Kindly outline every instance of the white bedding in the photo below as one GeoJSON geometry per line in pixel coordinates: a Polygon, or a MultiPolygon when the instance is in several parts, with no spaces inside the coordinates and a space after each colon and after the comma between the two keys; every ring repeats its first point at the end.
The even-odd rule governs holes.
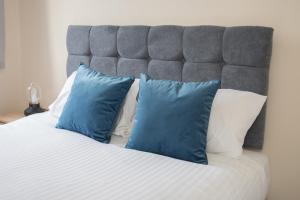
{"type": "Polygon", "coordinates": [[[213,200],[217,199],[228,200],[262,200],[266,198],[269,180],[268,159],[261,153],[245,151],[239,159],[230,158],[218,155],[208,154],[209,166],[202,165],[153,154],[122,148],[126,141],[119,137],[112,137],[112,144],[103,144],[81,135],[69,131],[54,129],[56,120],[46,113],[31,116],[6,125],[0,126],[0,200],[30,200],[65,199],[76,200],[91,199],[112,200],[117,199],[142,200],[213,200]]]}

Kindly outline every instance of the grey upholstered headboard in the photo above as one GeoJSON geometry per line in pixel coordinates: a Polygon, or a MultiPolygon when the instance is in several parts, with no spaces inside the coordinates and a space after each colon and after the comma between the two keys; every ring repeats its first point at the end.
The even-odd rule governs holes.
{"type": "MultiPolygon", "coordinates": [[[[271,54],[273,29],[266,27],[251,27],[247,26],[241,27],[197,26],[192,27],[170,26],[69,26],[67,37],[67,47],[68,51],[67,72],[68,75],[76,70],[80,63],[84,63],[91,66],[97,70],[107,74],[118,75],[133,75],[138,78],[140,73],[147,73],[153,78],[186,81],[205,81],[213,79],[217,79],[221,80],[221,87],[255,92],[261,94],[267,94],[268,73],[271,54]]],[[[246,136],[244,147],[250,148],[261,149],[263,145],[265,114],[265,107],[260,114],[246,136]]]]}

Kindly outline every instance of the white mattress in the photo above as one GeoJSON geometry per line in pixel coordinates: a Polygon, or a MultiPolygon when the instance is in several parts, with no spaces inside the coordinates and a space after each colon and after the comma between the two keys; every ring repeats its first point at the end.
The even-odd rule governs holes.
{"type": "Polygon", "coordinates": [[[269,169],[267,157],[261,153],[247,151],[238,159],[234,159],[223,156],[208,154],[209,165],[202,165],[153,154],[122,148],[127,141],[119,137],[112,137],[112,144],[103,144],[81,135],[69,131],[54,129],[56,120],[46,113],[31,116],[6,125],[0,126],[0,199],[4,200],[63,199],[82,200],[90,199],[113,200],[117,199],[140,200],[186,200],[213,200],[217,199],[228,200],[262,200],[266,198],[269,180],[269,169]]]}

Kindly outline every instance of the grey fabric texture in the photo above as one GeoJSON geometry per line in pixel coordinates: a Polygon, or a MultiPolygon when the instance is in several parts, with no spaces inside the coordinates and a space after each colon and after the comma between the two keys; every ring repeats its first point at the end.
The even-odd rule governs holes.
{"type": "MultiPolygon", "coordinates": [[[[235,27],[201,26],[186,27],[180,26],[113,26],[108,25],[104,26],[69,26],[67,37],[68,60],[67,63],[67,74],[70,75],[82,63],[86,64],[103,73],[122,76],[129,75],[139,77],[140,73],[145,73],[156,79],[176,80],[188,82],[189,81],[206,81],[214,79],[221,80],[221,87],[246,91],[250,91],[261,94],[266,95],[267,90],[269,66],[271,55],[273,29],[268,27],[246,26],[235,27]]],[[[244,148],[262,149],[264,140],[265,106],[262,111],[248,132],[244,144],[244,148]]]]}
{"type": "Polygon", "coordinates": [[[204,62],[212,62],[216,63],[218,62],[222,62],[223,58],[222,57],[222,45],[223,41],[224,27],[206,26],[200,27],[189,27],[185,28],[183,40],[183,48],[184,58],[189,62],[203,63],[204,62]]]}
{"type": "Polygon", "coordinates": [[[117,67],[118,75],[124,76],[128,76],[133,75],[131,76],[139,77],[141,73],[143,73],[147,74],[148,72],[148,61],[143,59],[134,59],[120,58],[118,64],[118,69],[117,67]]]}
{"type": "Polygon", "coordinates": [[[118,59],[114,57],[103,57],[93,56],[91,60],[90,65],[94,69],[108,75],[116,75],[117,69],[117,63],[118,59]]]}

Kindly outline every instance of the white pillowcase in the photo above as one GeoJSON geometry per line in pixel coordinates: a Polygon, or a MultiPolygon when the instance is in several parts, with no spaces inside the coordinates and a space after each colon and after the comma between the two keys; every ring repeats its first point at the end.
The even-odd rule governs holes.
{"type": "Polygon", "coordinates": [[[72,76],[69,76],[62,89],[58,96],[55,100],[49,107],[49,111],[51,115],[57,118],[59,118],[62,113],[64,106],[70,94],[74,80],[77,74],[77,71],[74,72],[70,75],[72,76]]]}
{"type": "Polygon", "coordinates": [[[217,153],[228,156],[233,157],[237,157],[241,155],[243,150],[242,146],[243,146],[245,135],[246,137],[247,132],[254,122],[261,110],[266,100],[266,96],[261,95],[251,92],[234,90],[230,89],[219,89],[216,94],[212,105],[208,129],[207,138],[207,152],[213,153],[217,153]]]}
{"type": "MultiPolygon", "coordinates": [[[[126,137],[128,137],[131,131],[135,114],[136,106],[137,103],[136,100],[139,88],[139,79],[135,79],[135,80],[127,94],[126,98],[122,107],[120,110],[116,123],[116,126],[112,134],[121,136],[126,137]]],[[[66,82],[58,96],[55,100],[49,107],[49,111],[51,115],[57,118],[59,118],[63,111],[64,106],[70,94],[75,77],[76,77],[77,71],[75,71],[69,77],[66,82]]]]}
{"type": "Polygon", "coordinates": [[[124,136],[122,137],[127,137],[130,135],[133,125],[135,114],[137,102],[137,97],[139,89],[139,83],[140,79],[135,79],[134,83],[132,84],[130,89],[128,92],[123,105],[119,112],[118,118],[117,120],[115,129],[113,133],[115,135],[124,136]]]}

